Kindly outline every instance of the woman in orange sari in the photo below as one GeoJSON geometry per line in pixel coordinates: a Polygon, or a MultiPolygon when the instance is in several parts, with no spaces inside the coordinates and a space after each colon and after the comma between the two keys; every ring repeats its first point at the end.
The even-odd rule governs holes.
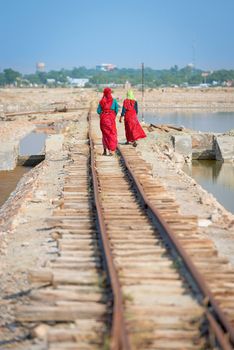
{"type": "Polygon", "coordinates": [[[112,96],[112,90],[109,88],[105,88],[103,92],[103,96],[98,105],[97,112],[100,116],[100,128],[102,132],[103,155],[108,155],[108,150],[111,157],[116,150],[118,141],[117,140],[116,117],[118,110],[118,104],[116,100],[112,96]]]}
{"type": "Polygon", "coordinates": [[[121,116],[119,120],[120,124],[122,121],[122,119],[124,116],[125,133],[127,141],[126,144],[132,143],[132,144],[135,148],[137,145],[136,141],[139,139],[147,137],[139,122],[137,117],[138,111],[138,106],[137,102],[134,97],[133,93],[130,89],[127,93],[127,99],[124,100],[123,105],[121,116]]]}

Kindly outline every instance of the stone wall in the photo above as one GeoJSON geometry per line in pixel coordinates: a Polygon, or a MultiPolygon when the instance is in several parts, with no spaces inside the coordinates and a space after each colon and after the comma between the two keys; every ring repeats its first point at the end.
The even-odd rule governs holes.
{"type": "Polygon", "coordinates": [[[234,136],[224,135],[220,135],[216,137],[215,148],[216,156],[216,160],[227,161],[234,161],[234,136]]]}
{"type": "Polygon", "coordinates": [[[209,160],[230,161],[234,161],[234,136],[228,135],[217,134],[205,133],[192,133],[194,134],[173,135],[172,140],[174,151],[182,155],[187,159],[200,160],[209,160]]]}

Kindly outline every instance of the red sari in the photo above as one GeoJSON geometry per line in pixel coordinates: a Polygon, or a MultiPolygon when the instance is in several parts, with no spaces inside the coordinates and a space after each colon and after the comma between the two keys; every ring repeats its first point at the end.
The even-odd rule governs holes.
{"type": "Polygon", "coordinates": [[[147,137],[146,136],[146,135],[140,124],[138,120],[136,111],[134,107],[135,105],[135,100],[125,99],[123,105],[125,109],[124,121],[126,138],[128,142],[133,142],[139,139],[147,137]]]}
{"type": "Polygon", "coordinates": [[[114,110],[111,110],[112,102],[113,102],[113,98],[106,98],[104,97],[100,102],[101,107],[102,111],[100,115],[100,128],[102,132],[102,139],[103,147],[111,151],[115,151],[117,147],[117,137],[116,118],[116,114],[114,110]]]}

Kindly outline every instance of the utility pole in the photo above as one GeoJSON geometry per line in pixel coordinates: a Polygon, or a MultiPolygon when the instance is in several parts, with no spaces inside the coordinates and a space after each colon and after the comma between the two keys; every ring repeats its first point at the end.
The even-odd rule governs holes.
{"type": "Polygon", "coordinates": [[[144,106],[145,108],[144,103],[144,64],[143,62],[141,66],[142,68],[142,122],[144,122],[144,106]]]}
{"type": "Polygon", "coordinates": [[[195,70],[196,66],[196,44],[195,40],[193,40],[192,47],[192,59],[193,67],[195,70]]]}

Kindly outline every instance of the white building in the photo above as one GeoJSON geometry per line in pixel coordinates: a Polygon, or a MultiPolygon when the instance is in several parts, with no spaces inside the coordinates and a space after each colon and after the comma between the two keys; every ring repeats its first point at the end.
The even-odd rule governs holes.
{"type": "Polygon", "coordinates": [[[116,65],[109,63],[104,63],[100,65],[98,65],[96,66],[96,70],[103,71],[111,71],[115,69],[116,67],[116,65]]]}
{"type": "Polygon", "coordinates": [[[45,70],[45,66],[46,66],[44,62],[37,62],[36,65],[36,71],[40,72],[44,72],[45,70]]]}
{"type": "Polygon", "coordinates": [[[80,79],[82,78],[75,78],[67,77],[67,80],[70,85],[78,87],[84,87],[87,82],[88,84],[89,80],[89,79],[84,78],[80,79]]]}
{"type": "Polygon", "coordinates": [[[49,79],[46,79],[47,84],[51,85],[56,84],[56,80],[51,78],[52,79],[47,78],[49,79]]]}

